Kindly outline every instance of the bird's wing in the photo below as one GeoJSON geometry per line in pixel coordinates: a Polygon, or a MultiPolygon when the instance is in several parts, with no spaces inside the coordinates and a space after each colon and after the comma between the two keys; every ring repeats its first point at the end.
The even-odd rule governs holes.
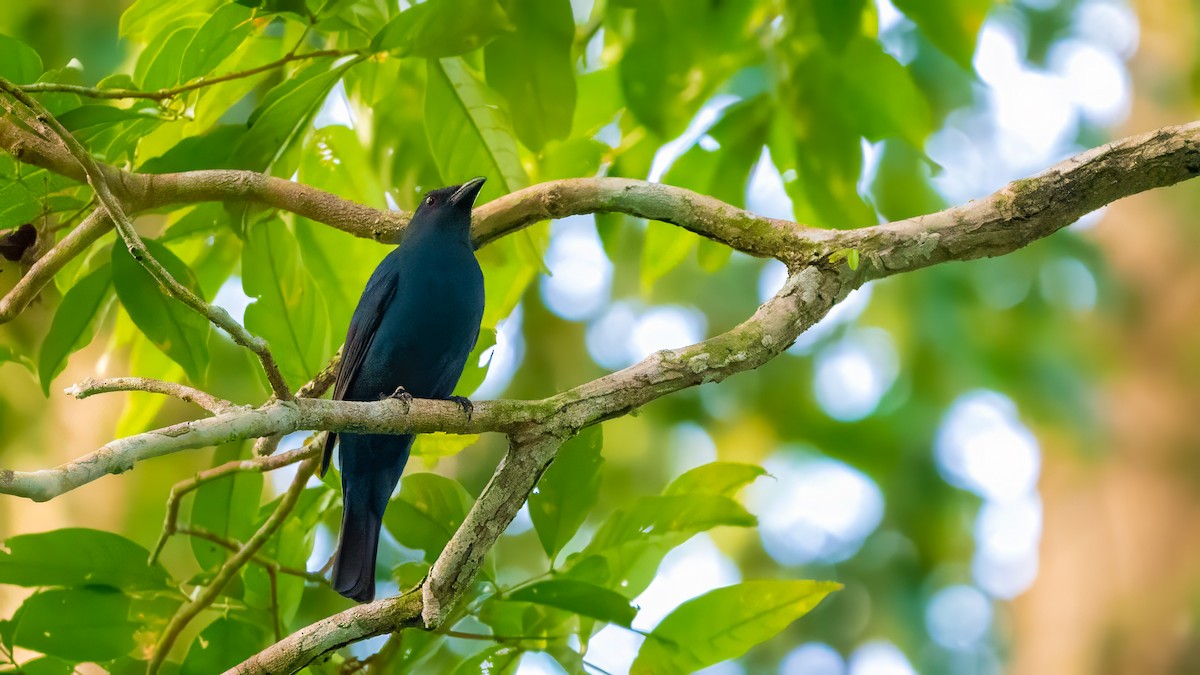
{"type": "MultiPolygon", "coordinates": [[[[394,266],[382,265],[369,281],[352,317],[342,352],[341,362],[333,396],[333,400],[342,400],[355,378],[370,347],[386,309],[396,291],[397,275],[394,266]]],[[[330,432],[326,440],[319,474],[324,475],[329,466],[336,437],[336,433],[330,432]]]]}

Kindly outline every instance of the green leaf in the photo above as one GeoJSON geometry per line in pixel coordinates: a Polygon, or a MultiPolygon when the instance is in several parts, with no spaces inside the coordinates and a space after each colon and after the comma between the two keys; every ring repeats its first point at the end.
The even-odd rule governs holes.
{"type": "Polygon", "coordinates": [[[393,568],[391,576],[398,585],[401,590],[407,590],[415,587],[423,580],[430,570],[430,564],[423,562],[405,562],[393,568]]]}
{"type": "Polygon", "coordinates": [[[745,527],[754,527],[758,520],[733,499],[722,495],[689,494],[654,497],[642,497],[629,507],[615,511],[594,536],[586,551],[601,551],[609,547],[649,537],[676,534],[693,534],[723,525],[745,527]]]}
{"type": "Polygon", "coordinates": [[[138,118],[156,119],[156,116],[141,112],[136,109],[119,108],[111,105],[89,104],[68,110],[59,116],[59,120],[68,131],[76,132],[98,126],[107,126],[138,118]]]}
{"type": "Polygon", "coordinates": [[[890,55],[884,52],[881,43],[862,36],[850,43],[836,68],[835,78],[829,94],[839,103],[838,107],[850,118],[859,134],[872,141],[893,137],[903,138],[915,147],[922,147],[932,127],[931,116],[928,103],[907,70],[890,55]]]}
{"type": "Polygon", "coordinates": [[[269,91],[248,119],[249,129],[233,154],[238,167],[260,171],[275,169],[282,175],[292,175],[299,160],[289,153],[310,127],[310,123],[330,90],[354,60],[335,66],[336,59],[330,58],[315,59],[269,91]],[[286,154],[290,155],[286,161],[281,161],[286,154]]]}
{"type": "MultiPolygon", "coordinates": [[[[295,233],[305,265],[314,279],[321,279],[321,291],[327,302],[331,331],[338,340],[344,337],[353,311],[371,273],[391,248],[373,241],[357,237],[323,224],[296,218],[295,233]],[[354,260],[358,264],[346,265],[344,260],[354,260]]],[[[314,132],[300,162],[298,178],[301,183],[316,186],[350,200],[378,208],[386,208],[384,186],[379,179],[377,166],[352,129],[340,126],[329,126],[314,132]]]]}
{"type": "Polygon", "coordinates": [[[562,139],[570,134],[576,96],[572,51],[575,35],[575,27],[570,0],[506,0],[504,8],[517,30],[497,38],[484,49],[484,60],[488,83],[506,99],[512,113],[516,134],[527,147],[539,152],[549,140],[562,139]]]}
{"type": "Polygon", "coordinates": [[[947,0],[933,4],[925,0],[895,0],[895,6],[916,24],[934,45],[947,54],[968,71],[973,70],[972,61],[978,33],[991,5],[991,0],[947,0]]]}
{"type": "Polygon", "coordinates": [[[7,230],[32,221],[42,213],[42,205],[39,197],[22,182],[12,182],[7,184],[0,183],[0,230],[7,230]]]}
{"type": "Polygon", "coordinates": [[[39,359],[38,372],[44,394],[48,395],[51,382],[65,367],[68,356],[90,342],[95,333],[97,320],[110,297],[112,269],[109,264],[103,264],[76,283],[64,296],[56,312],[49,331],[42,343],[39,359]]]}
{"type": "Polygon", "coordinates": [[[489,178],[477,201],[482,204],[498,196],[527,186],[528,178],[520,161],[509,122],[493,94],[459,58],[429,60],[425,106],[426,122],[432,154],[436,160],[444,182],[451,183],[479,175],[489,178]]]}
{"type": "Polygon", "coordinates": [[[809,9],[813,14],[822,38],[835,51],[841,51],[852,37],[861,33],[863,26],[863,12],[867,4],[866,0],[840,0],[836,2],[793,2],[789,10],[796,13],[809,9]]]}
{"type": "Polygon", "coordinates": [[[672,549],[696,534],[720,526],[752,527],[757,524],[756,519],[734,500],[720,495],[689,494],[657,497],[642,497],[629,506],[613,513],[598,530],[580,555],[572,559],[568,572],[570,577],[603,585],[628,597],[636,597],[650,584],[663,557],[672,549]]]}
{"type": "MultiPolygon", "coordinates": [[[[260,550],[260,554],[283,565],[303,569],[312,553],[318,524],[330,508],[336,496],[335,491],[324,485],[303,490],[292,513],[279,530],[260,550]]],[[[295,617],[305,591],[305,580],[293,575],[279,575],[273,589],[270,578],[260,565],[249,565],[243,569],[245,592],[243,598],[247,605],[269,611],[277,603],[280,616],[285,625],[295,617]]],[[[280,502],[276,499],[260,509],[255,529],[261,527],[280,502]]]]}
{"type": "Polygon", "coordinates": [[[186,82],[194,78],[213,72],[222,61],[234,53],[242,43],[254,30],[251,10],[239,4],[233,3],[220,6],[196,32],[185,52],[180,66],[179,81],[186,82]]]}
{"type": "Polygon", "coordinates": [[[89,586],[84,588],[57,589],[40,592],[27,599],[20,609],[19,620],[14,637],[15,645],[74,662],[93,661],[104,661],[117,658],[130,652],[136,644],[134,634],[140,625],[129,621],[130,598],[115,589],[89,586]]]}
{"type": "Polygon", "coordinates": [[[227,671],[266,646],[267,636],[262,626],[225,617],[220,617],[207,626],[189,648],[179,671],[180,675],[208,675],[227,671]]]}
{"type": "Polygon", "coordinates": [[[675,479],[664,491],[664,495],[675,496],[691,494],[704,495],[717,495],[731,497],[738,491],[758,478],[767,475],[767,471],[758,465],[730,462],[713,462],[692,469],[675,479]]]}
{"type": "Polygon", "coordinates": [[[391,501],[384,515],[384,524],[398,542],[407,547],[424,551],[426,561],[432,563],[462,523],[474,500],[462,485],[454,480],[430,473],[414,473],[403,477],[399,494],[391,501]]]}
{"type": "Polygon", "coordinates": [[[757,41],[749,39],[750,21],[756,3],[748,2],[697,3],[686,0],[645,0],[636,4],[633,41],[627,46],[620,63],[620,74],[624,98],[629,108],[646,127],[660,137],[673,137],[681,132],[713,90],[742,60],[738,53],[750,48],[757,41]]]}
{"type": "MultiPolygon", "coordinates": [[[[208,360],[208,341],[212,328],[206,318],[177,300],[167,296],[147,270],[131,256],[126,246],[119,242],[112,247],[112,274],[117,296],[135,324],[152,343],[183,368],[192,382],[201,382],[208,360]]],[[[201,292],[198,282],[189,267],[164,245],[155,240],[143,239],[147,253],[158,261],[177,282],[197,293],[201,292]]]]}
{"type": "Polygon", "coordinates": [[[577,104],[574,108],[574,116],[572,127],[576,135],[592,135],[612,122],[624,105],[617,68],[610,67],[592,71],[579,76],[577,83],[577,104]]]}
{"type": "Polygon", "coordinates": [[[453,670],[453,675],[511,675],[516,672],[524,651],[517,647],[502,645],[494,645],[463,661],[453,670]]]}
{"type": "Polygon", "coordinates": [[[255,301],[246,308],[245,319],[247,330],[267,340],[285,378],[291,386],[298,387],[306,382],[322,368],[332,354],[328,316],[321,291],[302,261],[298,244],[291,231],[278,216],[250,225],[243,250],[243,291],[255,301]]]}
{"type": "MultiPolygon", "coordinates": [[[[255,532],[255,520],[264,482],[262,473],[257,472],[238,472],[230,476],[203,484],[195,491],[189,520],[192,525],[234,541],[244,542],[255,532]]],[[[223,563],[231,554],[228,550],[209,541],[196,537],[191,537],[191,546],[196,559],[202,569],[211,569],[223,563]]],[[[218,445],[213,455],[212,466],[219,466],[233,460],[249,458],[251,452],[249,443],[235,442],[218,445]]]]}
{"type": "Polygon", "coordinates": [[[128,38],[144,43],[151,42],[162,31],[169,28],[172,22],[182,17],[195,16],[197,25],[203,21],[203,17],[210,15],[219,5],[224,4],[226,0],[137,0],[121,15],[119,33],[121,37],[128,38]]]}
{"type": "Polygon", "coordinates": [[[636,616],[638,610],[631,605],[627,599],[618,593],[603,587],[577,580],[564,578],[550,580],[523,587],[508,595],[509,600],[529,602],[550,606],[595,619],[628,627],[636,616]]]}
{"type": "Polygon", "coordinates": [[[597,501],[601,477],[603,435],[599,424],[584,429],[575,437],[564,443],[550,467],[545,471],[528,501],[529,512],[543,550],[553,559],[574,536],[597,501]]]}
{"type": "Polygon", "coordinates": [[[421,457],[431,463],[436,463],[437,458],[453,456],[468,448],[479,440],[479,434],[455,434],[433,433],[431,434],[421,434],[417,436],[412,449],[412,456],[421,457]]]}
{"type": "Polygon", "coordinates": [[[700,239],[696,234],[676,226],[656,221],[649,221],[646,226],[645,239],[642,251],[640,280],[643,293],[648,294],[656,282],[684,261],[689,255],[700,239]]]}
{"type": "Polygon", "coordinates": [[[129,590],[161,590],[169,588],[168,576],[161,565],[147,566],[149,552],[138,544],[114,533],[82,528],[67,528],[42,533],[21,535],[8,538],[0,549],[0,583],[29,587],[103,585],[129,590]]]}
{"type": "Polygon", "coordinates": [[[181,65],[185,54],[197,31],[196,27],[182,27],[170,34],[157,51],[151,51],[156,45],[151,45],[138,61],[139,71],[144,59],[151,58],[141,78],[142,88],[151,91],[171,87],[179,82],[181,65]]]}
{"type": "Polygon", "coordinates": [[[483,354],[496,345],[496,330],[487,328],[481,328],[475,347],[469,355],[462,375],[455,388],[454,393],[461,396],[469,396],[478,388],[485,378],[490,367],[493,354],[489,356],[480,364],[483,354]]]}
{"type": "Polygon", "coordinates": [[[398,56],[412,56],[434,58],[453,56],[475,50],[502,33],[513,29],[506,14],[495,0],[427,0],[403,11],[385,25],[373,39],[371,45],[371,51],[395,51],[398,56]]]}
{"type": "Polygon", "coordinates": [[[42,73],[43,66],[41,58],[36,51],[21,41],[0,33],[0,76],[16,84],[26,84],[35,82],[42,73]]]}
{"type": "Polygon", "coordinates": [[[0,345],[0,366],[4,363],[15,363],[24,367],[32,374],[36,374],[36,367],[32,361],[26,356],[16,351],[9,345],[0,345]]]}
{"type": "Polygon", "coordinates": [[[234,0],[239,4],[249,7],[258,8],[267,13],[273,13],[290,12],[302,17],[308,17],[313,16],[307,7],[305,0],[234,0]]]}
{"type": "Polygon", "coordinates": [[[683,603],[669,615],[647,636],[631,669],[633,675],[666,675],[690,673],[745,654],[750,648],[771,638],[816,606],[827,594],[841,588],[838,583],[809,581],[751,581],[715,590],[683,603]]]}

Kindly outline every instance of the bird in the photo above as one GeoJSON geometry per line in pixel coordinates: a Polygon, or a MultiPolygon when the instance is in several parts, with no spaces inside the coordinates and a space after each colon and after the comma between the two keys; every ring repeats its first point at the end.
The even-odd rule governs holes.
{"type": "MultiPolygon", "coordinates": [[[[472,406],[466,398],[451,396],[477,340],[484,308],[484,281],[470,233],[472,207],[486,179],[478,177],[463,184],[426,192],[398,244],[383,260],[370,277],[349,324],[333,396],[334,400],[371,401],[391,397],[409,401],[413,398],[456,400],[469,416],[472,406]]],[[[323,477],[330,463],[335,442],[340,442],[340,459],[344,512],[331,575],[332,587],[341,595],[363,603],[374,600],[376,559],[383,514],[408,460],[414,436],[330,432],[325,443],[320,472],[323,477]]]]}

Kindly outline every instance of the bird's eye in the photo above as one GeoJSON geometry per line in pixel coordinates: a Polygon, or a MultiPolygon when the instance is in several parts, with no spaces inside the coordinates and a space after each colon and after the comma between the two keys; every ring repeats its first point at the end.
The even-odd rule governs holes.
{"type": "Polygon", "coordinates": [[[434,197],[430,196],[427,196],[425,200],[426,205],[430,206],[434,205],[435,201],[434,197]]]}

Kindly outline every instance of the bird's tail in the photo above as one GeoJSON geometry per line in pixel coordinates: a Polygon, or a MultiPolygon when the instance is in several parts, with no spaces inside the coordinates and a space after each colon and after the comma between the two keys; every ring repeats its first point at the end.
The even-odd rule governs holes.
{"type": "Polygon", "coordinates": [[[375,570],[382,519],[390,498],[402,474],[414,439],[413,435],[365,435],[349,433],[340,435],[343,497],[343,520],[331,578],[334,590],[346,597],[362,602],[370,602],[375,596],[375,570]]]}
{"type": "Polygon", "coordinates": [[[344,596],[363,603],[373,601],[375,593],[375,567],[382,520],[365,500],[349,498],[345,500],[341,531],[332,571],[332,585],[335,591],[344,596]]]}

